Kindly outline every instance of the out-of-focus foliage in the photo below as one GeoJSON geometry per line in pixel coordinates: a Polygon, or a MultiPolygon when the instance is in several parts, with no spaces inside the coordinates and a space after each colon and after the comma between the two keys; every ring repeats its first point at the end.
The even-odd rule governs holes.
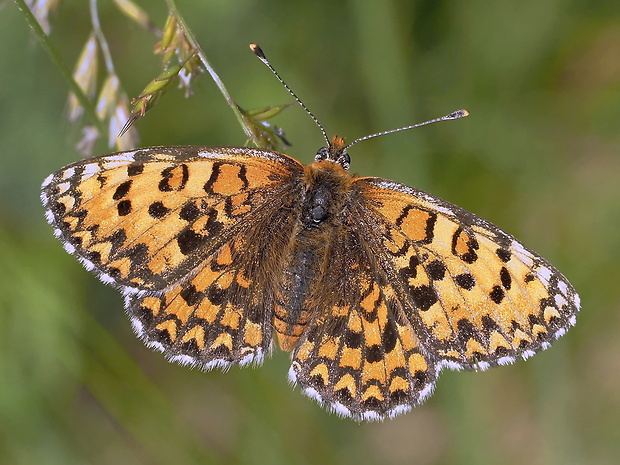
{"type": "MultiPolygon", "coordinates": [[[[234,99],[246,109],[290,103],[292,99],[246,46],[258,42],[280,73],[331,133],[353,138],[446,114],[457,108],[468,108],[471,117],[367,141],[351,149],[352,172],[389,178],[427,190],[480,215],[506,229],[555,264],[580,291],[583,307],[577,326],[550,349],[525,362],[480,373],[443,373],[434,397],[408,414],[384,423],[359,425],[327,413],[286,383],[287,356],[277,351],[261,368],[202,373],[168,363],[133,337],[118,293],[100,283],[63,250],[45,221],[38,198],[40,182],[51,172],[79,158],[74,144],[79,138],[65,121],[66,82],[38,45],[14,3],[5,4],[0,15],[0,458],[2,464],[282,464],[303,463],[614,464],[620,455],[620,238],[620,13],[614,1],[545,0],[506,2],[440,0],[369,2],[179,1],[177,5],[234,99]]],[[[246,136],[208,76],[202,74],[188,100],[181,90],[171,89],[137,125],[143,145],[244,145],[246,136]]],[[[112,3],[101,0],[100,17],[123,88],[134,97],[159,72],[159,58],[152,54],[153,34],[120,15],[112,3]]],[[[69,65],[75,64],[90,33],[88,1],[64,0],[50,17],[51,39],[69,65]]],[[[301,110],[293,106],[274,119],[293,145],[287,152],[307,164],[323,142],[319,131],[301,110]]],[[[166,19],[165,2],[139,2],[161,29],[166,19]]]]}

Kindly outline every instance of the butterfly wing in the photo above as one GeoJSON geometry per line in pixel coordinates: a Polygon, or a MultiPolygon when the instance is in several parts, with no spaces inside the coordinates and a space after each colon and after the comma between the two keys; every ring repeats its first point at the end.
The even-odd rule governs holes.
{"type": "Polygon", "coordinates": [[[376,178],[359,178],[353,181],[351,200],[340,221],[344,226],[331,237],[330,265],[317,289],[333,289],[334,295],[317,295],[315,316],[293,354],[290,378],[302,386],[303,392],[340,414],[360,420],[372,420],[395,416],[424,401],[432,393],[438,373],[444,368],[463,369],[484,369],[490,366],[511,363],[519,356],[526,358],[547,346],[574,324],[579,307],[579,298],[567,280],[546,261],[495,226],[460,208],[407,186],[376,178]]]}
{"type": "Polygon", "coordinates": [[[162,289],[190,273],[203,257],[210,255],[231,237],[248,225],[247,217],[273,207],[272,198],[279,198],[291,189],[291,181],[303,170],[302,165],[290,158],[273,152],[241,148],[155,147],[146,149],[108,155],[71,164],[47,178],[44,182],[42,196],[48,220],[67,250],[78,257],[87,269],[95,271],[104,282],[113,284],[125,291],[162,289]]]}
{"type": "Polygon", "coordinates": [[[202,260],[191,275],[162,292],[129,294],[126,298],[126,308],[135,330],[147,345],[163,353],[172,361],[185,365],[195,366],[205,370],[217,367],[224,369],[235,363],[242,365],[259,364],[271,350],[274,295],[274,278],[280,258],[278,254],[288,246],[288,233],[294,222],[283,213],[273,212],[270,216],[250,217],[255,226],[231,239],[202,260]]]}
{"type": "Polygon", "coordinates": [[[414,404],[420,403],[432,393],[436,377],[436,371],[407,317],[406,309],[398,298],[388,276],[375,260],[376,254],[367,238],[368,231],[351,221],[358,220],[351,210],[343,214],[343,227],[330,236],[329,266],[316,287],[316,295],[311,295],[304,306],[315,307],[314,316],[295,348],[289,378],[293,383],[300,384],[304,393],[340,415],[360,420],[374,420],[406,412],[414,404]]]}
{"type": "Polygon", "coordinates": [[[361,193],[354,188],[344,208],[332,222],[334,228],[322,234],[322,241],[326,244],[324,265],[321,273],[309,287],[310,292],[301,308],[313,309],[312,315],[292,354],[293,361],[289,374],[290,381],[301,386],[304,393],[340,415],[360,420],[374,420],[397,415],[410,409],[412,405],[420,403],[432,393],[437,373],[433,362],[429,357],[408,318],[409,309],[399,296],[391,277],[381,265],[377,255],[377,246],[370,236],[374,234],[362,216],[368,213],[359,201],[361,193]]]}
{"type": "Polygon", "coordinates": [[[289,241],[294,219],[286,211],[299,195],[295,189],[304,167],[293,159],[273,152],[242,148],[174,147],[155,147],[90,159],[67,166],[44,180],[42,196],[47,218],[67,251],[76,256],[88,270],[95,271],[101,280],[118,288],[125,294],[126,308],[137,332],[147,343],[176,361],[205,368],[260,361],[272,341],[269,323],[271,283],[280,255],[289,241]]]}
{"type": "Polygon", "coordinates": [[[407,310],[408,319],[439,372],[442,367],[480,369],[514,362],[519,357],[526,358],[545,348],[574,324],[580,305],[579,297],[565,277],[544,259],[492,224],[456,206],[418,190],[396,183],[377,178],[359,178],[355,183],[364,195],[363,203],[368,214],[368,229],[381,232],[373,235],[383,269],[394,278],[401,303],[407,310]]]}

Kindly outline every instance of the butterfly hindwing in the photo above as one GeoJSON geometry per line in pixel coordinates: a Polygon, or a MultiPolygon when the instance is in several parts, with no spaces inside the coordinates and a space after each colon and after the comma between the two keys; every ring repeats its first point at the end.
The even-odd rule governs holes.
{"type": "Polygon", "coordinates": [[[360,212],[353,201],[342,215],[341,227],[329,236],[329,266],[315,285],[316,293],[310,296],[304,306],[314,309],[314,315],[293,353],[293,362],[289,375],[292,381],[301,385],[303,392],[341,415],[358,419],[372,420],[398,415],[426,399],[433,392],[436,376],[435,368],[425,352],[389,279],[389,275],[379,266],[372,249],[368,231],[358,221],[360,212]]]}
{"type": "Polygon", "coordinates": [[[274,279],[268,270],[257,274],[252,258],[260,253],[259,248],[270,250],[271,246],[256,236],[251,230],[230,240],[202,261],[191,276],[166,291],[155,293],[139,293],[126,296],[126,309],[137,333],[148,345],[162,352],[172,361],[208,370],[215,367],[226,368],[233,364],[246,365],[250,363],[259,364],[270,351],[272,336],[272,299],[267,282],[274,279]]]}

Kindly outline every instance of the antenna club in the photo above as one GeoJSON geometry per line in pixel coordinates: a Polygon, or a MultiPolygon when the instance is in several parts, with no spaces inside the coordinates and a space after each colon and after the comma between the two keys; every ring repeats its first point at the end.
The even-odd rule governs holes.
{"type": "Polygon", "coordinates": [[[457,119],[469,116],[469,111],[465,109],[460,109],[446,116],[446,119],[457,119]]]}
{"type": "Polygon", "coordinates": [[[250,50],[258,56],[259,58],[266,59],[265,55],[261,48],[256,44],[255,43],[251,43],[249,46],[250,50]]]}

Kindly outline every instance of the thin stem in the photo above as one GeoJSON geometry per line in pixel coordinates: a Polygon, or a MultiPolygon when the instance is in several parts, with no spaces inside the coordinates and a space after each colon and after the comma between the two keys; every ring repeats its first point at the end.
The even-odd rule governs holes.
{"type": "Polygon", "coordinates": [[[23,14],[38,40],[41,45],[66,80],[71,91],[76,97],[91,119],[96,125],[100,132],[106,131],[102,121],[98,118],[94,103],[90,101],[73,77],[70,69],[66,66],[59,53],[49,40],[48,36],[43,30],[24,0],[15,0],[16,4],[23,14]]]}
{"type": "Polygon", "coordinates": [[[228,104],[231,108],[242,127],[248,139],[252,141],[255,145],[259,146],[259,141],[245,120],[238,106],[227,90],[224,84],[211,65],[202,49],[193,35],[184,19],[180,14],[173,0],[165,0],[171,13],[174,14],[190,45],[195,49],[203,65],[214,81],[228,104]]]}
{"type": "Polygon", "coordinates": [[[106,67],[107,72],[112,75],[116,75],[110,51],[109,46],[102,31],[98,15],[97,0],[90,0],[90,5],[91,21],[93,28],[95,34],[99,43],[106,67]]]}

